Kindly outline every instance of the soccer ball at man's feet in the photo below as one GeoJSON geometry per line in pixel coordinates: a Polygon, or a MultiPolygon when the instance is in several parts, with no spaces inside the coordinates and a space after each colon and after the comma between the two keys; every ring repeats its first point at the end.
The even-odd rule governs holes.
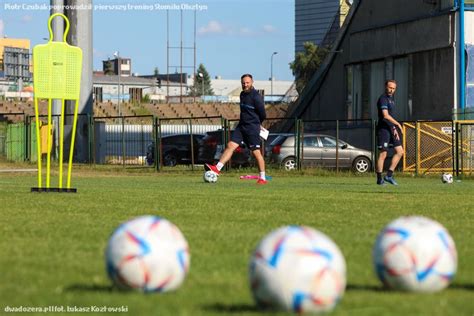
{"type": "Polygon", "coordinates": [[[264,238],[257,247],[251,259],[249,273],[251,289],[255,300],[258,305],[267,308],[291,311],[301,314],[307,312],[324,312],[332,310],[343,296],[346,284],[346,267],[344,257],[334,242],[324,234],[311,228],[302,226],[286,226],[273,231],[264,238]]]}
{"type": "Polygon", "coordinates": [[[454,242],[446,229],[440,223],[425,217],[415,216],[397,218],[387,225],[378,236],[373,252],[373,261],[376,274],[383,284],[389,288],[406,291],[425,292],[434,292],[442,290],[449,285],[457,270],[457,254],[454,242]]]}
{"type": "Polygon", "coordinates": [[[106,252],[106,266],[108,274],[114,284],[123,289],[134,289],[145,292],[165,292],[177,289],[183,282],[190,266],[190,256],[187,242],[179,229],[173,224],[167,220],[156,216],[142,216],[122,224],[114,231],[109,240],[106,252]]]}
{"type": "Polygon", "coordinates": [[[218,175],[213,171],[209,170],[205,172],[203,176],[204,181],[208,183],[213,183],[217,182],[218,178],[218,175]]]}
{"type": "Polygon", "coordinates": [[[445,183],[449,184],[453,183],[453,178],[452,174],[448,173],[443,173],[441,179],[443,183],[445,183]]]}

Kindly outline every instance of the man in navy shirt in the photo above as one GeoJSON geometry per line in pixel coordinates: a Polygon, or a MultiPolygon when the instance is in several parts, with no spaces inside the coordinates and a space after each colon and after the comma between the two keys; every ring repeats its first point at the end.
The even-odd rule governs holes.
{"type": "Polygon", "coordinates": [[[218,163],[215,165],[206,164],[207,169],[211,170],[218,174],[223,167],[230,159],[234,151],[243,143],[247,144],[250,150],[255,157],[259,171],[259,178],[256,184],[266,184],[265,171],[265,164],[264,159],[260,150],[260,131],[262,122],[266,119],[266,115],[263,98],[253,87],[253,77],[249,74],[244,74],[241,78],[242,91],[240,95],[240,117],[239,122],[232,135],[231,139],[228,144],[218,163]]]}
{"type": "Polygon", "coordinates": [[[393,96],[396,90],[396,80],[387,80],[385,84],[385,93],[379,97],[377,104],[378,114],[378,120],[377,131],[379,155],[376,168],[377,178],[377,184],[383,185],[387,182],[394,185],[398,185],[393,177],[393,173],[397,165],[404,154],[404,150],[402,146],[402,128],[399,122],[392,116],[394,105],[395,105],[393,96]],[[395,154],[392,159],[389,169],[386,176],[382,178],[382,174],[385,160],[387,155],[387,151],[390,145],[393,145],[395,150],[395,154]]]}

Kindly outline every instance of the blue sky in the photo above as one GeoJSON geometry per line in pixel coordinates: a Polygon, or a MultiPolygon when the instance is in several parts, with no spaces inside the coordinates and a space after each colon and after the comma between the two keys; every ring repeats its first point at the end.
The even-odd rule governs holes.
{"type": "MultiPolygon", "coordinates": [[[[166,5],[177,7],[185,6],[183,13],[183,46],[193,46],[194,22],[193,6],[198,9],[196,13],[197,36],[196,41],[197,50],[196,63],[203,63],[212,77],[219,75],[224,79],[238,79],[242,73],[253,73],[256,80],[267,80],[270,76],[271,56],[274,51],[279,53],[273,57],[273,73],[276,80],[294,80],[288,65],[294,58],[294,0],[209,0],[187,1],[139,0],[93,0],[93,27],[94,69],[102,69],[102,60],[112,57],[115,51],[120,51],[120,56],[132,58],[132,71],[141,74],[152,74],[154,68],[158,67],[161,73],[166,73],[166,5]],[[146,5],[140,9],[131,5],[146,5]]],[[[49,0],[4,0],[0,5],[0,36],[7,36],[11,38],[29,38],[32,46],[45,42],[43,38],[48,37],[47,22],[49,11],[34,5],[49,5],[49,0]],[[21,7],[15,10],[12,4],[17,4],[21,7]]],[[[180,46],[180,10],[173,9],[169,11],[170,23],[170,46],[180,46]]],[[[183,54],[183,66],[193,66],[193,51],[188,49],[183,54]]],[[[171,49],[170,54],[170,65],[179,65],[180,57],[178,49],[171,49]]],[[[174,73],[177,67],[172,67],[169,72],[174,73]]],[[[189,67],[187,72],[193,72],[189,67]]]]}

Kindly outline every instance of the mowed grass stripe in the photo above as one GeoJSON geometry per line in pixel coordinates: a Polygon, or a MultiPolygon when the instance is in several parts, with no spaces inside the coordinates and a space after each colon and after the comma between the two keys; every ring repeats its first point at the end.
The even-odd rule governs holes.
{"type": "Polygon", "coordinates": [[[472,295],[474,284],[472,238],[474,181],[467,180],[444,186],[438,178],[399,178],[400,186],[377,187],[372,177],[288,175],[276,173],[267,186],[256,186],[254,180],[240,180],[237,173],[224,173],[216,184],[203,184],[201,173],[129,174],[111,174],[97,170],[78,174],[73,180],[73,186],[78,188],[78,194],[30,193],[29,188],[36,185],[36,178],[26,174],[0,176],[0,229],[3,237],[0,241],[0,285],[1,308],[8,306],[91,305],[128,306],[129,313],[140,315],[269,315],[254,308],[248,285],[247,272],[250,255],[260,239],[273,229],[290,224],[308,225],[320,230],[332,238],[341,248],[348,264],[348,290],[333,315],[471,315],[474,309],[472,295]],[[105,273],[103,253],[109,235],[121,222],[143,214],[160,215],[172,221],[182,230],[191,247],[191,270],[183,286],[176,292],[163,295],[118,292],[112,289],[105,273]],[[459,269],[453,285],[443,292],[430,295],[391,292],[383,291],[372,270],[371,253],[376,236],[385,224],[399,216],[412,214],[424,215],[439,221],[448,229],[455,240],[459,255],[459,269]]]}

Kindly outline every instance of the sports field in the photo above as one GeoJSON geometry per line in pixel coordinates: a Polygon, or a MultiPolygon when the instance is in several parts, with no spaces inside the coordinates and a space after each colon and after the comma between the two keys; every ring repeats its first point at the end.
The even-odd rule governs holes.
{"type": "Polygon", "coordinates": [[[78,190],[78,194],[30,193],[30,187],[36,186],[35,173],[0,173],[0,303],[0,314],[9,308],[26,307],[50,307],[59,310],[101,311],[105,308],[115,308],[128,315],[287,315],[259,311],[254,305],[249,289],[247,272],[250,255],[260,239],[274,228],[290,224],[302,224],[321,230],[337,243],[345,256],[348,272],[346,293],[332,315],[474,315],[474,240],[473,235],[474,203],[474,180],[465,180],[449,185],[442,184],[439,177],[425,178],[399,177],[400,186],[376,186],[373,177],[328,174],[322,175],[270,172],[273,177],[267,186],[255,186],[255,180],[241,180],[237,177],[250,171],[224,173],[216,184],[204,184],[201,172],[169,172],[165,173],[113,171],[83,168],[73,174],[73,184],[78,190]],[[118,291],[112,288],[105,271],[104,251],[109,235],[122,222],[144,213],[166,217],[181,229],[190,244],[191,269],[183,285],[177,292],[163,294],[146,294],[118,291]],[[371,257],[372,246],[379,231],[390,221],[400,216],[414,214],[423,215],[438,221],[448,229],[456,243],[459,257],[458,273],[449,289],[435,294],[414,294],[385,291],[373,273],[371,257]]]}

